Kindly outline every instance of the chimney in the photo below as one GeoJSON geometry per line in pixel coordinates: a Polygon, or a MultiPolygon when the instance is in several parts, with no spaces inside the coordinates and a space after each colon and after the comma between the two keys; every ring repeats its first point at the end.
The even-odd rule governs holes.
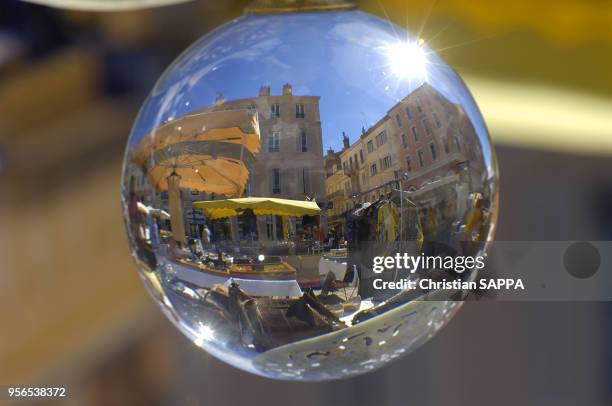
{"type": "Polygon", "coordinates": [[[350,141],[348,136],[344,131],[342,132],[343,138],[343,143],[344,149],[348,149],[350,146],[350,141]]]}
{"type": "Polygon", "coordinates": [[[260,89],[259,96],[270,96],[271,94],[270,86],[262,86],[260,89]]]}
{"type": "Polygon", "coordinates": [[[282,94],[285,95],[292,95],[292,85],[287,83],[283,86],[283,90],[282,94]]]}

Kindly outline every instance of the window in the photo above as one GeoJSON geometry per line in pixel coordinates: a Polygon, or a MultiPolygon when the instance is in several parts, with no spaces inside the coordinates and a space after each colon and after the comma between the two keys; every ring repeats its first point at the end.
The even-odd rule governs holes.
{"type": "Polygon", "coordinates": [[[418,150],[418,154],[419,162],[421,169],[424,165],[424,156],[422,150],[418,150]]]}
{"type": "Polygon", "coordinates": [[[268,138],[268,152],[279,152],[280,150],[280,132],[273,132],[268,138]]]}
{"type": "Polygon", "coordinates": [[[434,162],[437,158],[436,147],[434,143],[433,142],[429,144],[430,149],[431,153],[432,159],[434,162]]]}
{"type": "Polygon", "coordinates": [[[305,194],[309,194],[310,192],[310,180],[309,169],[307,168],[303,168],[302,171],[302,179],[303,193],[305,194]]]}
{"type": "Polygon", "coordinates": [[[248,106],[248,110],[251,112],[255,112],[257,109],[255,104],[251,104],[248,106]]]}
{"type": "Polygon", "coordinates": [[[412,117],[412,113],[409,106],[408,105],[405,109],[406,114],[409,120],[412,120],[413,116],[412,117]]]}
{"type": "Polygon", "coordinates": [[[363,166],[364,162],[364,156],[363,149],[360,149],[359,154],[360,158],[360,162],[363,166]]]}
{"type": "Polygon", "coordinates": [[[446,154],[449,154],[449,146],[448,137],[443,137],[444,149],[446,154]]]}
{"type": "Polygon", "coordinates": [[[376,141],[377,147],[379,147],[383,145],[387,142],[387,136],[386,131],[383,131],[376,136],[376,141]]]}
{"type": "Polygon", "coordinates": [[[413,126],[412,129],[412,131],[415,142],[418,142],[419,138],[417,130],[417,128],[413,126]]]}
{"type": "Polygon", "coordinates": [[[433,116],[434,122],[437,128],[439,128],[441,127],[441,123],[436,113],[437,112],[433,112],[433,116]]]}
{"type": "Polygon", "coordinates": [[[424,127],[427,134],[427,135],[431,135],[432,134],[432,130],[427,119],[423,119],[422,122],[424,127]]]}
{"type": "Polygon", "coordinates": [[[296,104],[296,118],[305,118],[305,108],[304,104],[296,104]]]}
{"type": "Polygon", "coordinates": [[[396,121],[399,128],[402,128],[402,124],[401,119],[399,114],[396,114],[396,121]]]}
{"type": "Polygon", "coordinates": [[[271,118],[278,117],[280,117],[280,105],[277,103],[271,105],[271,118]]]}
{"type": "Polygon", "coordinates": [[[423,111],[420,105],[421,104],[417,104],[416,106],[419,113],[422,113],[423,111]]]}
{"type": "Polygon", "coordinates": [[[300,130],[300,133],[298,139],[298,152],[308,152],[308,148],[307,137],[305,130],[300,130]]]}
{"type": "Polygon", "coordinates": [[[372,153],[374,150],[374,148],[373,141],[371,140],[367,142],[367,147],[368,153],[372,153]]]}
{"type": "Polygon", "coordinates": [[[407,148],[408,146],[408,138],[406,134],[402,134],[402,143],[404,148],[407,148]]]}
{"type": "Polygon", "coordinates": [[[352,169],[353,169],[353,157],[350,157],[349,160],[349,168],[352,169]]]}
{"type": "Polygon", "coordinates": [[[408,157],[406,159],[406,170],[407,172],[411,172],[412,170],[411,163],[411,159],[412,158],[408,157]]]}
{"type": "Polygon", "coordinates": [[[391,167],[392,163],[392,161],[391,156],[385,156],[381,161],[381,170],[385,170],[391,167]]]}
{"type": "Polygon", "coordinates": [[[272,194],[280,194],[281,192],[281,182],[280,169],[276,168],[275,168],[273,169],[272,170],[272,178],[271,176],[272,182],[272,194]]]}
{"type": "Polygon", "coordinates": [[[377,173],[377,166],[375,163],[371,165],[370,170],[372,176],[376,175],[377,173]]]}
{"type": "Polygon", "coordinates": [[[362,183],[365,187],[366,181],[366,172],[364,172],[366,171],[362,172],[362,183]]]}
{"type": "Polygon", "coordinates": [[[346,160],[344,163],[343,161],[343,168],[345,172],[346,172],[348,168],[346,160]]]}

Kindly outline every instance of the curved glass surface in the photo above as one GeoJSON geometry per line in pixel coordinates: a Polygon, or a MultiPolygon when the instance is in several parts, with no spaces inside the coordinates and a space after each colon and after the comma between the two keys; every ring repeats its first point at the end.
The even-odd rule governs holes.
{"type": "Polygon", "coordinates": [[[133,9],[152,7],[160,6],[185,2],[192,0],[25,0],[23,1],[59,8],[79,10],[96,10],[105,11],[133,9]]]}
{"type": "Polygon", "coordinates": [[[459,308],[462,290],[412,289],[388,282],[416,281],[433,272],[439,279],[470,280],[476,277],[477,268],[422,270],[398,265],[380,270],[380,257],[442,255],[446,258],[481,254],[484,246],[464,243],[491,239],[496,217],[497,185],[496,160],[482,116],[461,79],[431,50],[391,23],[358,11],[324,13],[246,16],[231,22],[196,42],[167,69],[145,102],[133,128],[126,151],[121,195],[131,248],[145,283],[166,314],[194,343],[225,362],[254,373],[280,379],[319,380],[344,377],[372,370],[416,348],[434,334],[459,308]]]}

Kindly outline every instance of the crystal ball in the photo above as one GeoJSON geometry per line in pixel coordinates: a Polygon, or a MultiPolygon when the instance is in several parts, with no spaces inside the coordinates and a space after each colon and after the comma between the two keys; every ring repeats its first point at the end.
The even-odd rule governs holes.
{"type": "Polygon", "coordinates": [[[136,120],[126,150],[122,182],[122,201],[130,246],[143,281],[162,310],[193,343],[219,359],[245,371],[277,379],[313,381],[342,378],[374,370],[421,346],[455,314],[467,292],[408,285],[431,275],[438,280],[474,280],[479,270],[473,266],[462,269],[410,269],[394,260],[444,254],[445,258],[484,253],[484,243],[492,238],[497,210],[497,171],[495,155],[482,117],[464,82],[426,43],[387,21],[359,11],[245,15],[208,34],[185,51],[164,73],[146,100],[136,120]]]}

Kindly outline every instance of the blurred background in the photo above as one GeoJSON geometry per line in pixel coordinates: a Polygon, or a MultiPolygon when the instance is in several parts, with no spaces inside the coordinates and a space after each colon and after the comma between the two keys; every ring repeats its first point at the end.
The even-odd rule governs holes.
{"type": "MultiPolygon", "coordinates": [[[[0,384],[25,385],[43,384],[66,385],[71,397],[60,404],[91,405],[314,405],[611,405],[612,397],[612,306],[605,303],[518,303],[468,302],[450,323],[426,345],[383,370],[349,380],[319,384],[279,382],[252,376],[223,364],[197,349],[167,321],[143,288],[129,254],[119,207],[119,179],[124,146],[137,110],[163,70],[184,48],[208,31],[240,14],[248,0],[204,0],[140,11],[104,12],[64,11],[12,0],[0,1],[0,384]]],[[[390,19],[422,37],[463,76],[482,110],[497,148],[501,177],[501,207],[497,240],[612,240],[612,2],[598,0],[488,1],[362,0],[360,8],[390,19]]]]}

